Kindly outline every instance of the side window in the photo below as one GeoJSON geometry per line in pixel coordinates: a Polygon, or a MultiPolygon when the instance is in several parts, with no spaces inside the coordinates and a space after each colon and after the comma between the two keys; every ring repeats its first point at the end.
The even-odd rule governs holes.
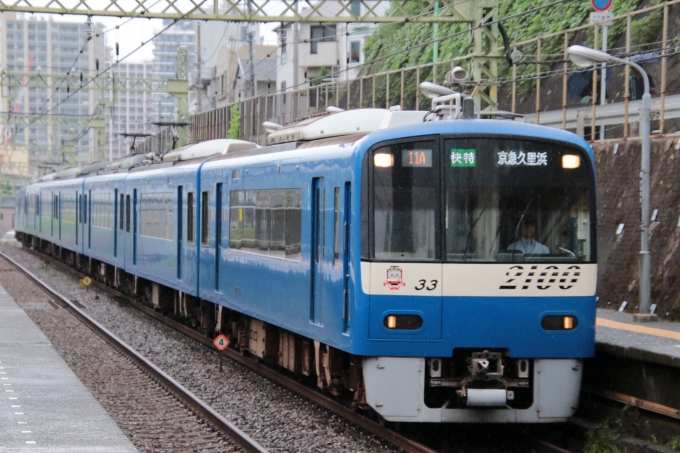
{"type": "Polygon", "coordinates": [[[88,206],[89,208],[88,201],[88,196],[86,193],[83,198],[84,199],[83,212],[83,223],[87,223],[88,221],[88,210],[89,212],[88,206]]]}
{"type": "Polygon", "coordinates": [[[195,239],[194,230],[195,213],[194,202],[194,192],[188,192],[187,195],[187,240],[189,243],[193,243],[195,239]]]}
{"type": "Polygon", "coordinates": [[[340,188],[336,187],[334,190],[334,248],[333,263],[333,267],[339,268],[340,264],[340,197],[340,188]]]}
{"type": "Polygon", "coordinates": [[[126,209],[125,221],[126,223],[126,232],[128,233],[130,232],[131,224],[130,213],[131,215],[131,204],[130,195],[126,195],[126,205],[125,203],[126,209]]]}
{"type": "Polygon", "coordinates": [[[209,245],[209,191],[202,191],[201,210],[201,245],[209,245]]]}
{"type": "Polygon", "coordinates": [[[231,191],[229,195],[229,217],[225,216],[229,221],[229,247],[236,250],[294,260],[301,261],[301,219],[302,193],[301,189],[271,189],[267,190],[245,190],[231,191]]]}
{"type": "Polygon", "coordinates": [[[218,183],[216,186],[216,200],[215,204],[216,214],[215,232],[216,238],[216,245],[217,247],[221,246],[222,222],[222,183],[218,183]]]}
{"type": "Polygon", "coordinates": [[[125,207],[124,198],[124,194],[120,194],[119,209],[119,228],[121,231],[124,229],[125,207]]]}

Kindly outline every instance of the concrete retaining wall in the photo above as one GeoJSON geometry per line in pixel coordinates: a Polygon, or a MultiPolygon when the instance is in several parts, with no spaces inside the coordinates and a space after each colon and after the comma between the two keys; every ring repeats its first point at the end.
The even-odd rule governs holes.
{"type": "MultiPolygon", "coordinates": [[[[598,189],[598,216],[599,306],[604,307],[611,303],[610,307],[617,308],[624,301],[628,301],[628,311],[632,312],[638,304],[639,298],[640,202],[639,182],[641,141],[628,141],[618,143],[618,150],[614,143],[594,145],[598,189]],[[621,223],[625,225],[622,235],[616,235],[617,226],[621,223]]],[[[650,223],[650,247],[652,262],[652,302],[658,305],[657,312],[661,317],[680,320],[680,230],[678,226],[680,215],[680,151],[676,150],[678,138],[652,140],[651,153],[651,211],[659,209],[656,221],[650,223]]]]}

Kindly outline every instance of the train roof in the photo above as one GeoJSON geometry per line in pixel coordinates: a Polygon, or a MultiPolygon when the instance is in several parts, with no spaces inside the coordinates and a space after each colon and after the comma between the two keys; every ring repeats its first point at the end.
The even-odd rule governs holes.
{"type": "Polygon", "coordinates": [[[363,134],[406,124],[413,124],[422,123],[428,112],[422,111],[403,111],[399,109],[380,109],[368,108],[343,111],[326,115],[309,118],[288,125],[271,132],[267,138],[267,144],[272,145],[295,142],[305,142],[357,134],[363,134]]]}
{"type": "Polygon", "coordinates": [[[239,158],[236,165],[261,163],[270,160],[292,160],[318,158],[320,151],[324,158],[332,158],[358,151],[360,154],[375,144],[386,141],[413,137],[451,134],[475,136],[501,136],[565,142],[585,149],[592,162],[593,156],[592,150],[584,139],[572,133],[558,129],[513,120],[471,119],[442,120],[422,123],[422,118],[419,122],[410,124],[385,128],[369,133],[347,135],[309,141],[278,144],[213,158],[206,164],[207,168],[219,166],[221,161],[239,158]]]}
{"type": "MultiPolygon", "coordinates": [[[[355,144],[360,144],[360,148],[364,150],[378,142],[403,138],[432,135],[463,134],[475,136],[498,135],[560,141],[570,143],[586,150],[592,161],[593,157],[592,149],[584,139],[572,133],[558,129],[511,120],[477,119],[460,119],[422,122],[428,112],[378,109],[362,109],[342,112],[302,121],[272,132],[269,137],[282,142],[263,147],[248,141],[229,139],[218,139],[188,145],[164,155],[163,162],[150,163],[144,154],[128,156],[101,169],[105,163],[95,163],[82,167],[70,168],[41,177],[35,182],[44,182],[113,173],[134,173],[185,165],[197,165],[209,159],[211,167],[221,160],[252,157],[251,162],[261,162],[272,158],[291,159],[309,156],[312,148],[324,148],[324,154],[328,153],[328,147],[355,144]],[[262,155],[279,153],[283,155],[254,158],[262,155]],[[295,140],[285,142],[284,137],[295,140]]],[[[350,150],[345,146],[342,155],[350,150]]]]}
{"type": "Polygon", "coordinates": [[[163,156],[163,162],[175,162],[192,160],[197,159],[202,159],[216,155],[221,155],[261,147],[255,143],[236,139],[218,139],[190,144],[168,153],[163,156]]]}
{"type": "Polygon", "coordinates": [[[551,140],[569,143],[586,150],[592,161],[593,155],[591,147],[583,138],[573,133],[559,129],[519,121],[491,119],[458,119],[456,120],[445,120],[428,122],[417,125],[413,124],[377,131],[368,135],[371,144],[382,141],[400,139],[398,138],[432,135],[444,135],[449,134],[477,136],[491,136],[522,137],[543,140],[551,140]]]}

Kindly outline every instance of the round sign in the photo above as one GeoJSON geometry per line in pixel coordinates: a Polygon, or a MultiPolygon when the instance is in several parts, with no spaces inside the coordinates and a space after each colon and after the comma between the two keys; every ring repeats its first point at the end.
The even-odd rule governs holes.
{"type": "Polygon", "coordinates": [[[591,0],[591,4],[596,11],[597,11],[603,12],[608,10],[611,8],[613,4],[613,0],[591,0]]]}

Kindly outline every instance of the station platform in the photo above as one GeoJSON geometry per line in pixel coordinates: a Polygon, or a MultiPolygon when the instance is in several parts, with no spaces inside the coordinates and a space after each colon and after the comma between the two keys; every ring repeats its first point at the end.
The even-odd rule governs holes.
{"type": "Polygon", "coordinates": [[[670,322],[662,321],[651,323],[645,323],[633,322],[633,315],[607,309],[597,309],[596,338],[598,351],[605,350],[612,352],[618,351],[623,355],[632,358],[657,362],[661,359],[664,364],[680,366],[680,322],[670,322]]]}
{"type": "Polygon", "coordinates": [[[63,453],[95,452],[118,453],[138,452],[136,449],[53,348],[47,338],[1,286],[0,288],[0,453],[9,452],[45,451],[63,453]]]}
{"type": "Polygon", "coordinates": [[[668,418],[680,420],[680,394],[677,390],[680,384],[680,323],[663,321],[648,323],[634,323],[632,314],[605,309],[598,309],[596,323],[596,348],[595,357],[585,362],[582,389],[582,402],[587,401],[591,408],[604,407],[597,402],[599,398],[639,408],[647,413],[661,414],[664,421],[668,418]]]}

